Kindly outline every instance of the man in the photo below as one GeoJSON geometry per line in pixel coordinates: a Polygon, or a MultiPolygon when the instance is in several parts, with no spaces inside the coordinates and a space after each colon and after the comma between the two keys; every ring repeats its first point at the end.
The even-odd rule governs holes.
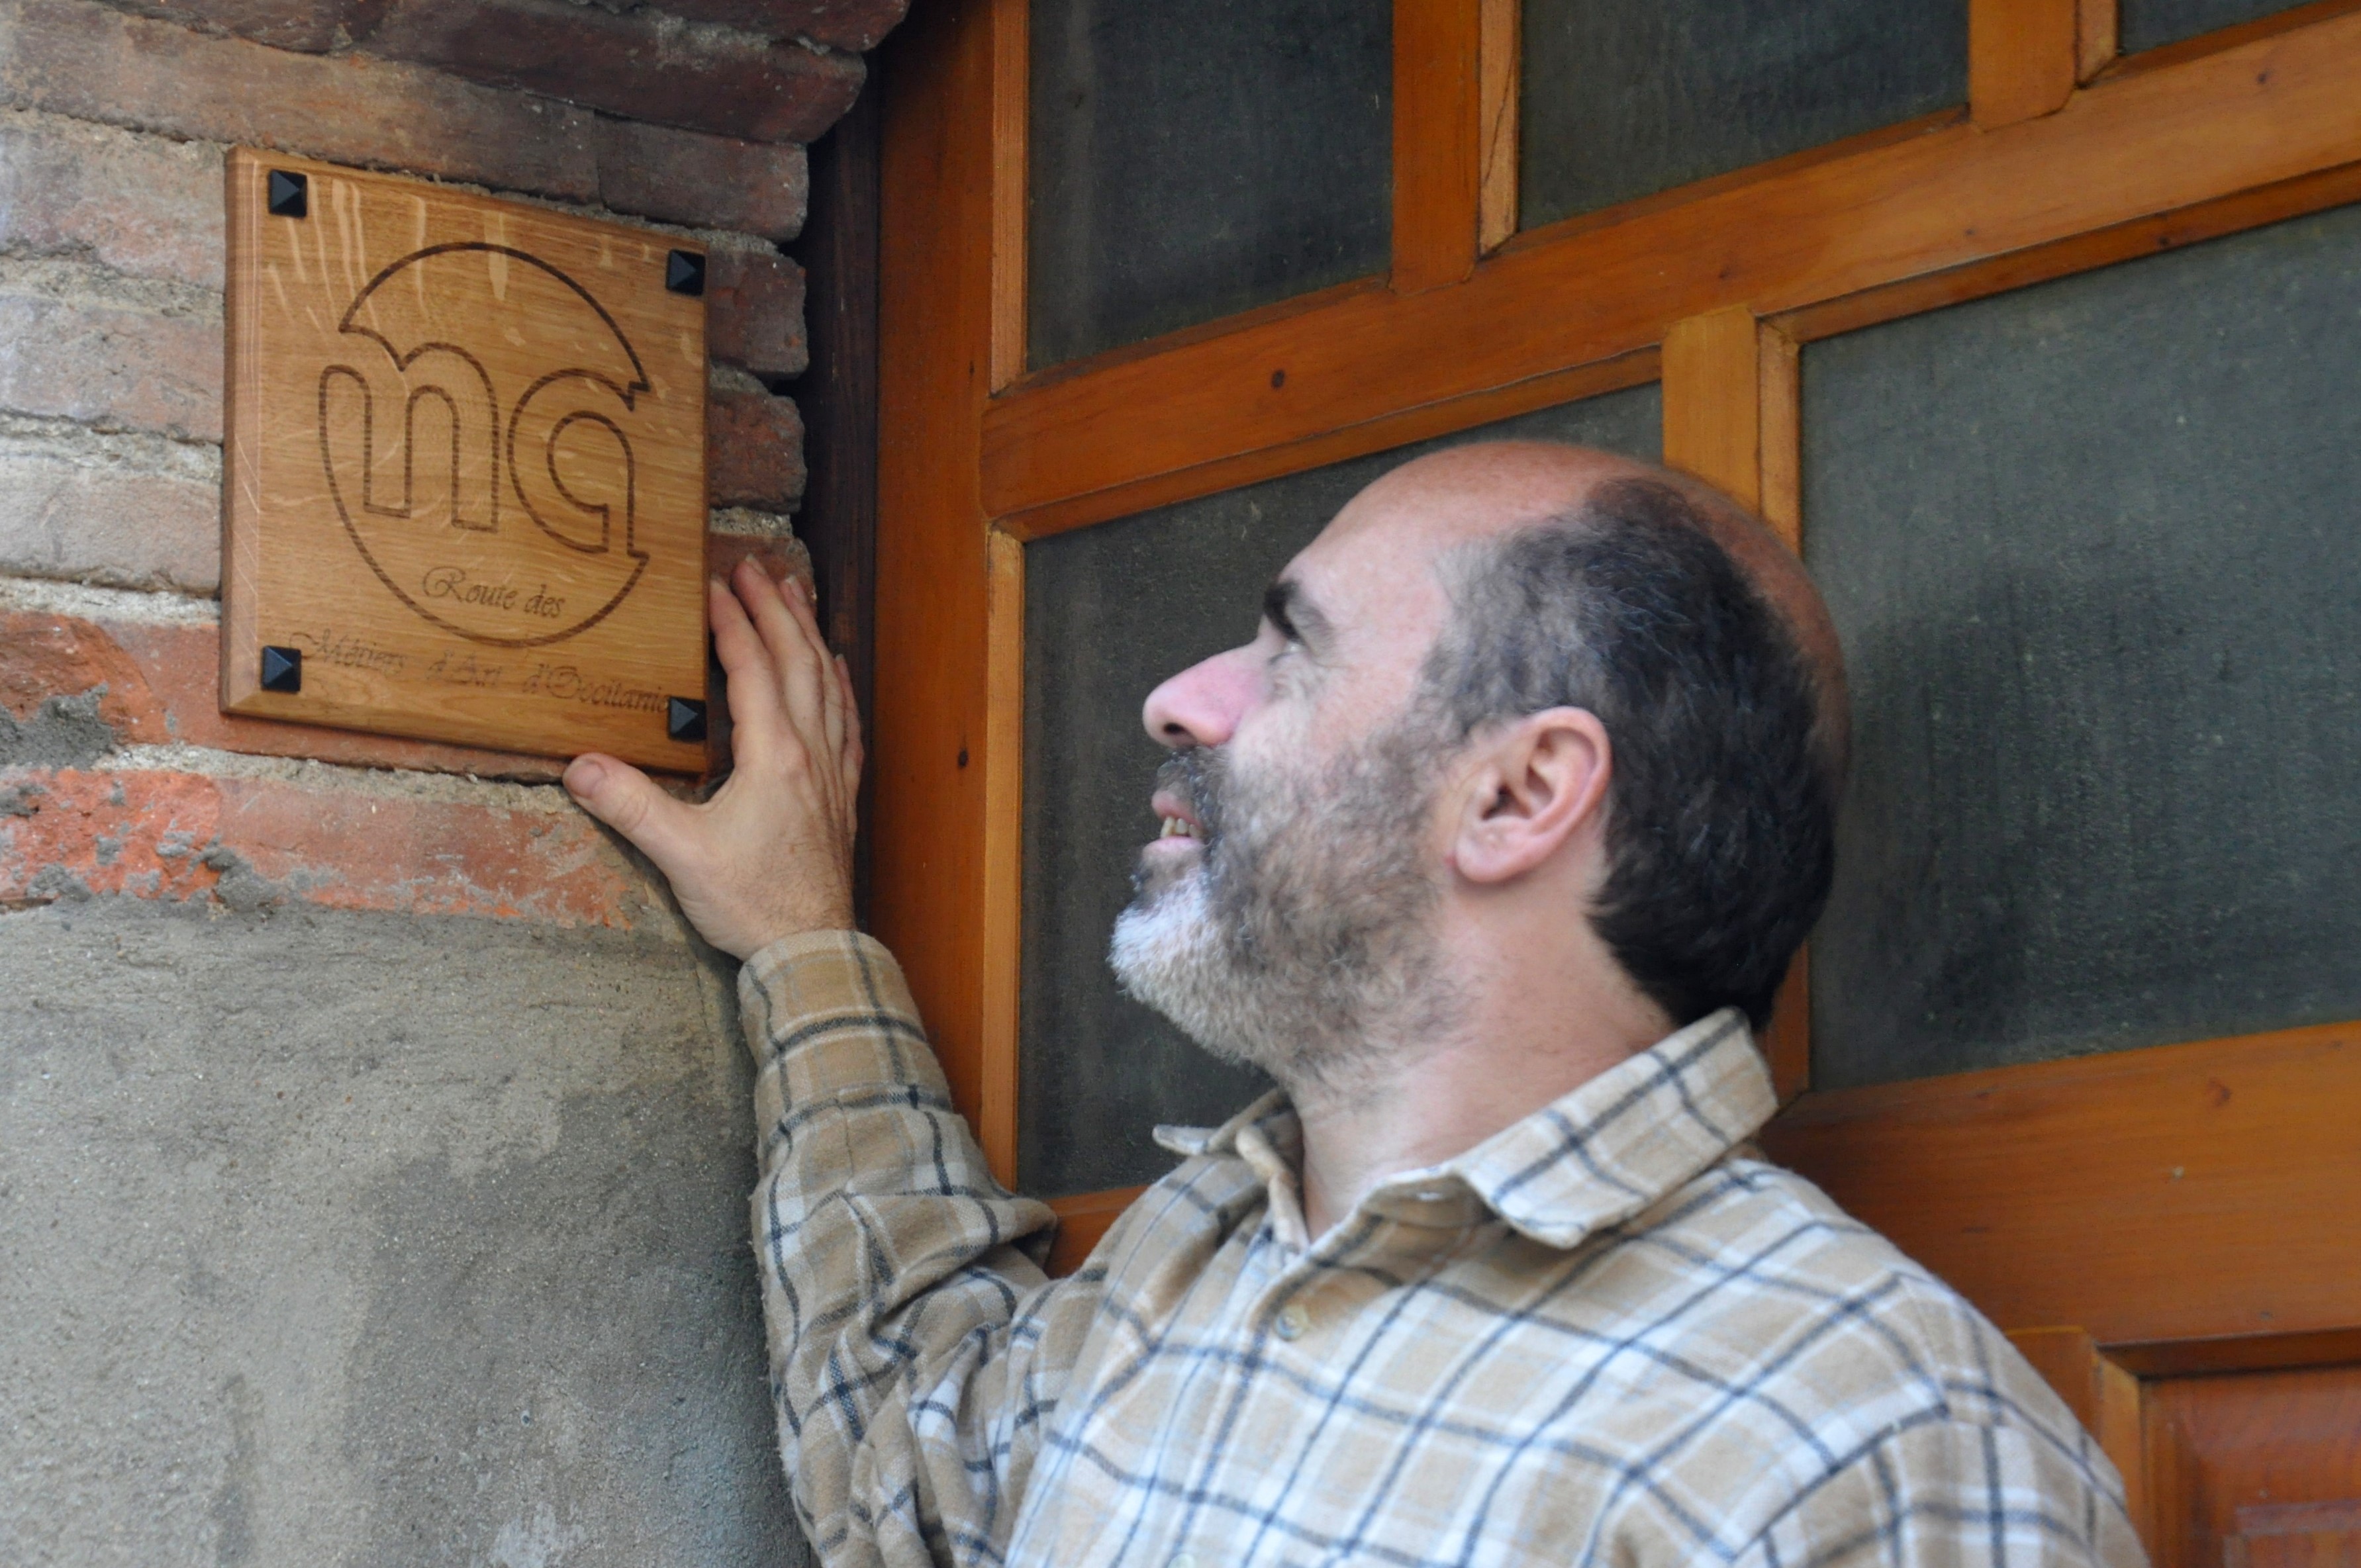
{"type": "Polygon", "coordinates": [[[854,713],[806,604],[748,571],[711,603],[737,729],[738,772],[709,805],[685,807],[609,758],[578,761],[567,785],[663,867],[700,930],[740,957],[764,1172],[754,1207],[784,1447],[809,1537],[828,1563],[1087,1564],[2137,1563],[2118,1479],[2055,1397],[1971,1307],[1745,1144],[1775,1106],[1751,1036],[1826,894],[1846,721],[1837,640],[1809,580],[1766,530],[1697,483],[1607,455],[1535,444],[1466,444],[1399,467],[1355,499],[1271,587],[1256,640],[1174,676],[1147,699],[1147,727],[1173,751],[1113,959],[1123,983],[1218,1054],[1264,1067],[1281,1088],[1217,1130],[1159,1130],[1182,1162],[1123,1216],[1078,1275],[1051,1284],[1036,1266],[1050,1216],[999,1190],[950,1103],[890,956],[851,930],[848,861],[860,752],[854,713]]]}

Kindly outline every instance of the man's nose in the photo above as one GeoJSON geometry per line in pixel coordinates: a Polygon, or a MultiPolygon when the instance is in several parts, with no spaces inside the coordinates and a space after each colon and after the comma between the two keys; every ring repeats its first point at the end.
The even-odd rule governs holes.
{"type": "Polygon", "coordinates": [[[1151,738],[1174,750],[1226,744],[1254,696],[1255,687],[1241,650],[1234,650],[1203,661],[1166,680],[1150,694],[1143,707],[1143,722],[1151,738]]]}

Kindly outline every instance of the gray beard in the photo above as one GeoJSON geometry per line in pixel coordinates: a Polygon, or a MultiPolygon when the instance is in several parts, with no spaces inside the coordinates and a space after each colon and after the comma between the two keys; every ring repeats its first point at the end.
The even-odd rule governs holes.
{"type": "Polygon", "coordinates": [[[1166,766],[1185,775],[1205,835],[1195,866],[1159,881],[1136,874],[1137,895],[1115,922],[1109,959],[1125,992],[1164,1015],[1217,1058],[1261,1069],[1286,1087],[1347,1091],[1352,1081],[1444,1026],[1453,1007],[1432,925],[1439,883],[1423,862],[1422,844],[1434,790],[1434,740],[1398,725],[1314,773],[1236,780],[1220,751],[1187,752],[1166,766]]]}

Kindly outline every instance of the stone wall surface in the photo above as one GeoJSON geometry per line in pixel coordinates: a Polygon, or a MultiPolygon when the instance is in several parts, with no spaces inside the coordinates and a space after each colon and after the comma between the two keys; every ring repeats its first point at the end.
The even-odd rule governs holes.
{"type": "Polygon", "coordinates": [[[673,936],[555,930],[524,923],[104,896],[66,899],[0,918],[0,1560],[15,1564],[495,1564],[509,1568],[780,1565],[800,1556],[770,1432],[745,1214],[752,1164],[728,979],[673,936]]]}
{"type": "Polygon", "coordinates": [[[771,1430],[747,1222],[752,1135],[728,963],[694,940],[648,866],[566,800],[551,759],[225,716],[218,708],[225,152],[242,144],[428,178],[684,236],[708,255],[710,562],[809,572],[791,520],[805,486],[802,421],[781,384],[807,367],[803,272],[777,248],[804,221],[807,141],[843,109],[906,0],[680,0],[670,5],[419,0],[0,0],[0,1563],[32,1564],[762,1565],[803,1563],[771,1430]]]}

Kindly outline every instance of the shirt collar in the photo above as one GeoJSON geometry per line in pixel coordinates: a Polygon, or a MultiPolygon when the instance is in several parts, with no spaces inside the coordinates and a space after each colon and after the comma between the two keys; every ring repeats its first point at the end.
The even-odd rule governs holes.
{"type": "MultiPolygon", "coordinates": [[[[1363,1208],[1397,1208],[1406,1193],[1424,1201],[1451,1188],[1463,1189],[1530,1239],[1562,1250],[1645,1209],[1751,1138],[1778,1108],[1767,1072],[1741,1014],[1726,1008],[1686,1026],[1445,1163],[1389,1178],[1364,1200],[1363,1208]]],[[[1245,1160],[1267,1186],[1273,1183],[1267,1149],[1279,1153],[1290,1168],[1300,1159],[1301,1129],[1282,1091],[1272,1091],[1214,1129],[1159,1126],[1155,1139],[1173,1153],[1245,1160]]],[[[1293,1170],[1284,1173],[1291,1200],[1293,1170]]]]}

